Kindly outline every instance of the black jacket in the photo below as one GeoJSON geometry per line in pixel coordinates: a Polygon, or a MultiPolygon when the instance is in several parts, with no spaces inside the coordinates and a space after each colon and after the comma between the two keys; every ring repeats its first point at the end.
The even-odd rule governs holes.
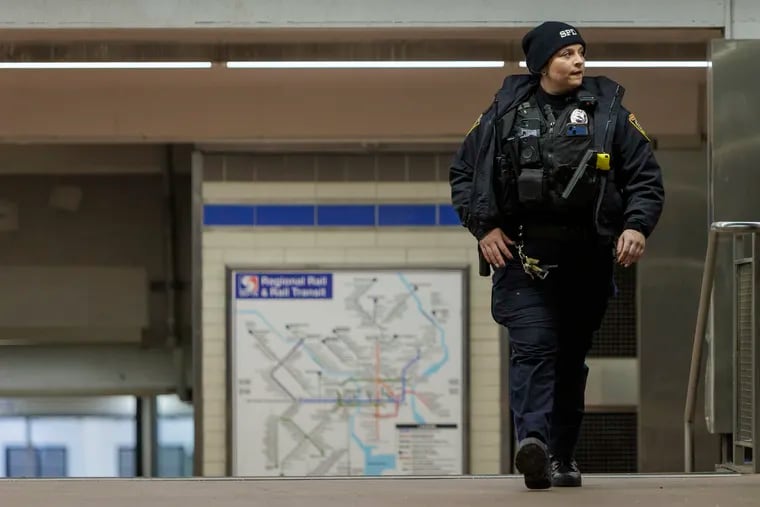
{"type": "MultiPolygon", "coordinates": [[[[621,104],[625,88],[606,77],[584,77],[582,88],[595,95],[598,101],[593,117],[595,132],[606,137],[598,143],[610,156],[611,169],[602,183],[595,206],[594,219],[596,231],[600,236],[614,238],[625,229],[634,229],[648,237],[656,226],[663,208],[664,194],[660,168],[654,157],[649,140],[637,126],[636,120],[621,104]]],[[[495,120],[511,112],[538,87],[538,78],[530,75],[514,75],[506,77],[494,101],[473,126],[453,159],[450,169],[450,179],[452,203],[463,225],[478,239],[494,228],[503,225],[510,217],[501,216],[497,204],[498,196],[494,190],[495,173],[494,168],[495,140],[494,131],[495,120]]]]}

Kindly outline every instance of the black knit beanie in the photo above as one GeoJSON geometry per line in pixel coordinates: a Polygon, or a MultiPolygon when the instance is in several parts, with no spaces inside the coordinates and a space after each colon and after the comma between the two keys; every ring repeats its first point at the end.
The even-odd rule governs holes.
{"type": "Polygon", "coordinates": [[[526,57],[526,62],[528,70],[534,74],[538,74],[550,59],[555,52],[566,46],[576,44],[582,44],[585,50],[585,42],[576,28],[566,23],[554,21],[549,21],[541,24],[533,29],[524,36],[522,40],[522,47],[526,57]]]}

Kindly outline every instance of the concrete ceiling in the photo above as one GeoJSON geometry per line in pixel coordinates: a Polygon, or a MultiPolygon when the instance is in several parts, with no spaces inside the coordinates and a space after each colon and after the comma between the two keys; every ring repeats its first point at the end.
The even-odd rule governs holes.
{"type": "MultiPolygon", "coordinates": [[[[242,59],[286,60],[301,59],[502,59],[515,62],[523,57],[520,41],[526,30],[521,28],[443,29],[400,28],[396,29],[242,29],[118,30],[0,30],[0,61],[23,61],[197,59],[220,61],[242,59]]],[[[652,58],[692,59],[705,58],[710,40],[723,37],[719,29],[615,29],[587,28],[582,32],[589,45],[590,56],[599,59],[629,59],[652,58]]]]}
{"type": "MultiPolygon", "coordinates": [[[[217,28],[201,29],[124,29],[120,30],[114,29],[42,29],[36,30],[0,29],[0,42],[26,42],[119,41],[169,43],[176,42],[189,43],[304,43],[394,41],[447,40],[462,40],[500,42],[508,43],[520,40],[528,30],[524,28],[433,28],[405,27],[392,29],[386,28],[366,28],[358,29],[336,28],[308,29],[301,28],[285,29],[221,29],[217,28]]],[[[686,43],[703,42],[722,37],[722,30],[714,28],[583,28],[582,33],[586,41],[600,43],[668,43],[677,42],[686,43]]]]}
{"type": "MultiPolygon", "coordinates": [[[[502,59],[508,62],[506,68],[487,70],[259,70],[227,69],[222,66],[199,70],[0,70],[0,87],[6,89],[76,89],[111,88],[116,94],[119,89],[139,87],[143,85],[182,88],[206,88],[211,93],[233,86],[274,86],[296,83],[318,86],[350,79],[357,83],[386,83],[391,87],[405,86],[410,87],[430,86],[438,80],[454,83],[458,81],[484,80],[496,85],[506,73],[523,72],[515,63],[524,58],[519,41],[526,30],[518,28],[457,29],[422,29],[418,28],[370,29],[265,29],[107,30],[0,30],[0,61],[53,61],[146,60],[154,59],[222,61],[240,59],[282,60],[409,59],[502,59]]],[[[721,37],[719,29],[615,29],[589,28],[583,30],[591,59],[705,59],[710,40],[721,37]]],[[[638,72],[659,75],[664,82],[675,83],[683,79],[704,82],[704,70],[648,69],[614,72],[625,75],[638,72]]]]}
{"type": "MultiPolygon", "coordinates": [[[[472,122],[472,111],[480,111],[507,74],[525,71],[514,63],[524,58],[519,44],[525,29],[405,29],[260,30],[48,30],[24,31],[0,30],[0,60],[30,61],[169,59],[206,59],[217,62],[232,59],[504,59],[508,64],[502,69],[370,70],[262,70],[214,68],[199,70],[0,70],[0,94],[3,98],[7,127],[0,132],[8,140],[133,140],[137,138],[188,142],[242,138],[275,139],[346,138],[349,133],[337,127],[358,117],[371,126],[376,123],[386,126],[361,135],[371,139],[402,135],[411,140],[418,131],[426,140],[458,137],[462,128],[472,122]],[[414,124],[414,118],[454,105],[454,110],[433,134],[414,124]],[[300,114],[304,107],[327,119],[313,122],[323,130],[316,133],[301,121],[293,127],[290,116],[300,114]]],[[[700,131],[692,109],[705,107],[698,95],[704,88],[706,69],[590,69],[589,74],[605,74],[630,86],[629,100],[641,118],[665,133],[700,131]],[[681,123],[669,122],[668,106],[681,98],[681,123]]],[[[588,42],[591,59],[705,59],[710,40],[722,37],[718,29],[584,29],[583,34],[588,42]]]]}

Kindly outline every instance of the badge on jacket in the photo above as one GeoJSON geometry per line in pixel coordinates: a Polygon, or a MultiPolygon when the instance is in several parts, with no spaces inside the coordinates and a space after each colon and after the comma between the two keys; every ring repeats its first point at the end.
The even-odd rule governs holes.
{"type": "Polygon", "coordinates": [[[570,119],[570,123],[578,125],[584,125],[588,124],[588,118],[587,114],[584,110],[580,109],[576,109],[571,112],[570,119]]]}
{"type": "Polygon", "coordinates": [[[635,128],[643,135],[646,140],[651,142],[649,138],[643,128],[639,123],[634,114],[630,112],[628,119],[629,121],[633,126],[635,128]]]}

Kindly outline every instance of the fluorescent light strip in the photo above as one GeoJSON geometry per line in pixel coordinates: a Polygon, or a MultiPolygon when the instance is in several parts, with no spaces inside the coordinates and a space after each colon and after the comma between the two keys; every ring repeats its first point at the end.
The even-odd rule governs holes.
{"type": "MultiPolygon", "coordinates": [[[[710,62],[706,61],[587,61],[584,65],[588,68],[706,68],[710,66],[710,62]]],[[[525,61],[519,61],[519,67],[526,68],[525,61]]]]}
{"type": "Polygon", "coordinates": [[[114,61],[110,62],[0,62],[0,69],[195,69],[212,68],[212,62],[199,62],[195,61],[179,62],[162,62],[156,61],[134,62],[125,62],[114,61]]]}
{"type": "Polygon", "coordinates": [[[504,61],[232,61],[225,64],[229,68],[268,69],[325,69],[329,68],[344,69],[373,68],[497,68],[504,67],[504,61]]]}

